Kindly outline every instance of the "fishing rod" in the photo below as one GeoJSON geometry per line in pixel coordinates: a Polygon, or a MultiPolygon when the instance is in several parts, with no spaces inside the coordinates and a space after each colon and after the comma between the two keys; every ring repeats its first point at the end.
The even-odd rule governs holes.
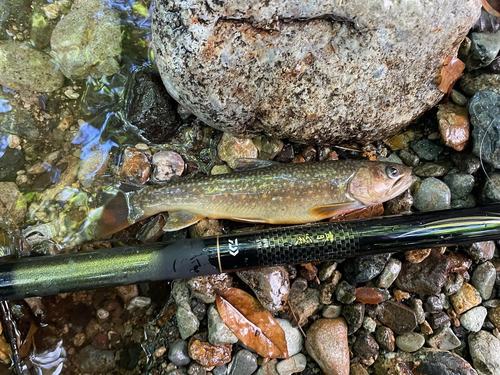
{"type": "Polygon", "coordinates": [[[24,258],[0,264],[0,299],[17,299],[114,286],[191,277],[263,267],[329,261],[368,255],[471,243],[488,240],[500,239],[500,203],[492,206],[416,213],[348,221],[274,228],[242,234],[233,234],[183,240],[171,243],[159,243],[103,249],[91,252],[24,258]]]}

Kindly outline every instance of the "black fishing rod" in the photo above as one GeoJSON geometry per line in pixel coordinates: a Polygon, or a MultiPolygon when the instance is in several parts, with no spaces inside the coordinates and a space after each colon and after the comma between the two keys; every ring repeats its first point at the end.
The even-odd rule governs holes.
{"type": "Polygon", "coordinates": [[[262,267],[337,260],[352,257],[470,243],[500,238],[500,203],[491,206],[380,217],[369,219],[275,228],[248,233],[189,239],[167,244],[160,243],[104,249],[92,252],[25,258],[0,264],[0,299],[18,299],[33,296],[41,296],[96,288],[199,276],[262,267]]]}

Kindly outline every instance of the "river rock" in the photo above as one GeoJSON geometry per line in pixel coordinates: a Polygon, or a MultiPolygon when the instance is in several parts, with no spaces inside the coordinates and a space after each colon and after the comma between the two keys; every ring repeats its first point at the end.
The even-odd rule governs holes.
{"type": "Polygon", "coordinates": [[[418,189],[414,195],[414,207],[421,211],[430,211],[448,209],[450,208],[451,198],[451,192],[448,186],[440,180],[434,177],[429,177],[422,181],[418,189]]]}
{"type": "Polygon", "coordinates": [[[231,344],[235,343],[239,340],[223,321],[214,305],[210,305],[207,312],[208,318],[208,340],[212,345],[231,344]]]}
{"type": "Polygon", "coordinates": [[[51,36],[51,44],[52,54],[61,67],[63,74],[70,79],[84,79],[90,76],[97,79],[105,75],[115,74],[119,69],[118,59],[121,52],[121,37],[122,33],[119,19],[116,13],[109,8],[103,0],[79,0],[74,2],[70,12],[58,22],[51,36]]]}
{"type": "Polygon", "coordinates": [[[400,273],[395,282],[396,286],[400,289],[406,291],[420,294],[421,296],[428,295],[436,295],[440,293],[442,287],[446,280],[449,271],[450,261],[447,257],[436,250],[432,250],[430,255],[425,260],[420,263],[413,263],[406,261],[404,262],[400,273]]]}
{"type": "Polygon", "coordinates": [[[255,270],[240,271],[236,273],[254,292],[257,298],[266,309],[272,312],[276,312],[281,311],[286,303],[290,289],[289,275],[284,267],[268,267],[255,270]]]}
{"type": "Polygon", "coordinates": [[[405,3],[394,2],[389,6],[377,1],[346,1],[336,0],[300,2],[292,0],[243,2],[236,0],[221,2],[196,0],[187,2],[162,0],[154,2],[153,17],[153,46],[158,66],[167,90],[176,100],[208,124],[240,136],[263,132],[274,137],[301,141],[334,143],[344,140],[366,141],[383,138],[397,131],[441,99],[443,94],[435,87],[445,56],[456,54],[459,44],[479,15],[481,2],[477,0],[444,0],[438,3],[420,0],[410,6],[405,3]]]}
{"type": "Polygon", "coordinates": [[[287,359],[279,362],[276,367],[276,371],[281,375],[289,375],[297,373],[301,373],[306,368],[307,362],[306,355],[299,353],[287,359]]]}
{"type": "Polygon", "coordinates": [[[420,334],[415,332],[411,332],[404,335],[401,335],[396,338],[396,344],[399,349],[406,352],[414,352],[420,349],[425,343],[425,339],[422,334],[420,334]]]}
{"type": "Polygon", "coordinates": [[[479,73],[473,72],[471,73],[466,73],[460,81],[459,84],[461,90],[468,95],[472,96],[480,91],[492,91],[500,94],[500,74],[488,74],[483,72],[479,73]]]}
{"type": "Polygon", "coordinates": [[[0,182],[0,219],[1,217],[3,222],[0,227],[5,224],[5,220],[12,219],[13,224],[21,225],[24,221],[27,211],[27,204],[25,199],[14,182],[0,182]]]}
{"type": "Polygon", "coordinates": [[[466,67],[470,70],[476,69],[487,66],[494,60],[500,50],[500,32],[491,33],[477,32],[470,33],[471,46],[466,64],[466,67]]]}
{"type": "Polygon", "coordinates": [[[470,128],[468,111],[466,108],[450,103],[446,103],[439,106],[437,114],[441,136],[446,146],[448,146],[458,151],[462,151],[465,147],[469,138],[469,128],[470,128]]]}
{"type": "Polygon", "coordinates": [[[487,300],[491,297],[495,283],[496,277],[496,270],[493,264],[489,261],[481,264],[477,266],[473,273],[471,280],[471,284],[475,287],[481,296],[482,300],[487,300]]]}
{"type": "Polygon", "coordinates": [[[276,320],[283,330],[284,331],[287,344],[288,353],[290,357],[291,357],[300,352],[302,349],[304,341],[301,331],[296,327],[292,326],[289,320],[276,318],[276,320]]]}
{"type": "Polygon", "coordinates": [[[468,340],[470,353],[472,358],[473,364],[479,375],[494,375],[500,373],[500,340],[491,334],[485,331],[480,331],[470,335],[468,340]]]}
{"type": "Polygon", "coordinates": [[[468,330],[472,332],[476,332],[480,331],[487,315],[487,309],[482,306],[478,306],[473,308],[465,313],[460,317],[460,322],[463,327],[468,330]]]}
{"type": "Polygon", "coordinates": [[[500,120],[500,94],[490,91],[479,91],[474,96],[469,103],[469,109],[471,122],[473,126],[472,134],[473,140],[473,153],[494,167],[500,169],[500,146],[499,142],[500,120]]]}
{"type": "Polygon", "coordinates": [[[413,310],[402,303],[391,301],[386,301],[381,304],[377,310],[377,315],[380,322],[390,328],[396,333],[402,335],[413,331],[417,326],[417,321],[416,316],[413,310]]]}
{"type": "Polygon", "coordinates": [[[349,259],[344,262],[343,264],[344,275],[348,281],[354,284],[367,282],[379,275],[383,270],[391,254],[381,254],[379,255],[367,256],[349,259]]]}
{"type": "Polygon", "coordinates": [[[0,84],[14,90],[41,92],[51,92],[58,89],[64,85],[64,76],[49,55],[35,49],[28,44],[10,40],[11,41],[0,41],[0,84]]]}
{"type": "Polygon", "coordinates": [[[307,332],[306,349],[308,353],[318,364],[326,374],[341,375],[349,375],[349,350],[347,338],[347,326],[343,318],[333,319],[324,319],[322,318],[313,323],[307,332]]]}

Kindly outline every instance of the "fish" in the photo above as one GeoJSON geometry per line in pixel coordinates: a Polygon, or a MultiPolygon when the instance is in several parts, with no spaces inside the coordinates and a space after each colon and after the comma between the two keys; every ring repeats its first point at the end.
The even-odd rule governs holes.
{"type": "Polygon", "coordinates": [[[104,206],[97,226],[99,238],[108,236],[141,220],[163,212],[170,213],[163,231],[176,231],[194,224],[204,218],[227,219],[243,222],[275,224],[305,224],[331,218],[344,213],[384,202],[396,197],[408,189],[414,180],[411,169],[403,165],[385,162],[358,160],[344,160],[286,164],[255,159],[240,159],[239,170],[231,173],[176,180],[159,186],[150,185],[132,192],[119,192],[104,206]]]}

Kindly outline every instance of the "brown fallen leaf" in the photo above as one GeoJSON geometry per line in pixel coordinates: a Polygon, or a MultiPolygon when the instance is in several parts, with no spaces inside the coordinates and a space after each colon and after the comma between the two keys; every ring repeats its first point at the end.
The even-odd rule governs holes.
{"type": "Polygon", "coordinates": [[[498,0],[482,0],[482,5],[485,10],[490,14],[496,17],[500,17],[500,1],[498,0]]]}
{"type": "Polygon", "coordinates": [[[269,311],[265,310],[258,300],[241,289],[233,288],[229,288],[217,294],[216,301],[217,309],[223,321],[243,343],[243,344],[257,352],[262,357],[274,358],[278,357],[289,358],[285,335],[283,330],[273,317],[269,311]]]}
{"type": "Polygon", "coordinates": [[[450,55],[445,58],[441,71],[441,79],[439,84],[438,89],[445,94],[449,94],[451,91],[455,82],[460,78],[465,67],[465,64],[461,60],[456,57],[450,55]]]}

